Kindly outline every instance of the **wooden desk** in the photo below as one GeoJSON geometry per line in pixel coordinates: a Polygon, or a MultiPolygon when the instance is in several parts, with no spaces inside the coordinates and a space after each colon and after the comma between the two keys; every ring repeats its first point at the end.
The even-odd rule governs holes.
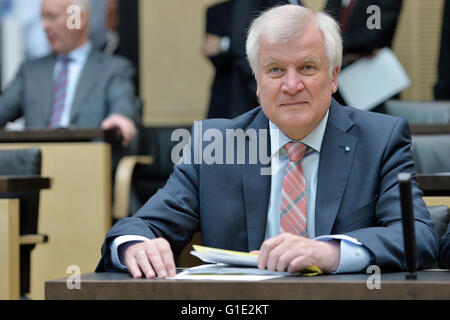
{"type": "Polygon", "coordinates": [[[23,142],[36,142],[40,143],[45,142],[90,142],[96,140],[112,143],[117,143],[120,139],[120,132],[115,129],[103,130],[95,128],[65,128],[49,129],[43,128],[45,129],[34,129],[23,131],[14,131],[0,130],[0,142],[14,143],[23,142]]]}
{"type": "Polygon", "coordinates": [[[37,175],[23,176],[0,176],[0,193],[24,192],[35,191],[50,188],[50,178],[45,178],[37,175]]]}
{"type": "Polygon", "coordinates": [[[414,124],[410,124],[411,134],[416,135],[423,135],[442,134],[450,134],[450,124],[416,124],[412,123],[414,124]]]}
{"type": "MultiPolygon", "coordinates": [[[[19,299],[20,282],[19,263],[19,203],[18,199],[0,199],[0,291],[0,299],[19,299]]],[[[0,176],[0,193],[4,193],[30,191],[36,191],[50,187],[50,179],[37,176],[0,176]]]]}
{"type": "Polygon", "coordinates": [[[291,277],[255,282],[195,281],[179,280],[158,280],[132,279],[127,273],[94,273],[81,275],[81,289],[67,289],[66,279],[47,281],[45,285],[45,299],[54,300],[85,299],[113,300],[117,299],[130,300],[246,300],[287,300],[320,299],[342,299],[346,300],[373,299],[429,299],[433,300],[450,299],[450,271],[445,270],[437,271],[423,271],[417,272],[417,280],[405,280],[405,273],[381,273],[381,289],[368,290],[367,281],[372,274],[356,274],[330,275],[314,277],[291,277]]]}
{"type": "Polygon", "coordinates": [[[418,184],[420,189],[424,192],[424,196],[450,196],[450,173],[442,173],[438,174],[416,174],[416,180],[418,184]]]}
{"type": "Polygon", "coordinates": [[[38,232],[49,235],[50,241],[44,245],[38,246],[32,251],[31,260],[30,299],[44,299],[44,284],[46,280],[67,276],[67,268],[72,265],[77,265],[84,272],[90,272],[94,270],[100,257],[100,249],[106,233],[111,227],[111,140],[108,140],[112,131],[105,131],[98,129],[64,129],[48,130],[44,129],[19,132],[5,131],[0,131],[0,149],[12,149],[34,147],[40,147],[42,156],[42,175],[52,179],[52,188],[41,192],[40,199],[40,211],[38,225],[38,232]]]}

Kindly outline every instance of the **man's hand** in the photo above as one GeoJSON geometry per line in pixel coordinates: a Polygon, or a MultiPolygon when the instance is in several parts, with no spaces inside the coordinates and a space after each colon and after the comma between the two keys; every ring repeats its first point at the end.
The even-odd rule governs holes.
{"type": "Polygon", "coordinates": [[[104,120],[101,125],[101,129],[107,129],[118,128],[122,136],[122,145],[125,147],[129,145],[135,135],[137,130],[135,125],[133,121],[126,117],[118,114],[113,114],[104,120]]]}
{"type": "Polygon", "coordinates": [[[207,57],[212,57],[217,55],[221,53],[220,43],[222,38],[218,36],[213,34],[207,34],[203,44],[203,54],[207,57]]]}
{"type": "Polygon", "coordinates": [[[124,262],[133,278],[142,278],[143,274],[147,278],[152,279],[156,277],[161,278],[171,277],[176,275],[176,269],[174,261],[173,254],[168,241],[162,238],[158,238],[142,242],[132,245],[125,250],[124,255],[124,262]]]}
{"type": "Polygon", "coordinates": [[[290,233],[282,233],[282,234],[264,241],[259,251],[258,258],[258,268],[263,269],[267,269],[273,271],[286,271],[294,273],[310,266],[317,266],[325,273],[329,273],[335,271],[339,265],[340,259],[340,247],[339,242],[334,240],[325,242],[313,240],[297,236],[290,233]]]}

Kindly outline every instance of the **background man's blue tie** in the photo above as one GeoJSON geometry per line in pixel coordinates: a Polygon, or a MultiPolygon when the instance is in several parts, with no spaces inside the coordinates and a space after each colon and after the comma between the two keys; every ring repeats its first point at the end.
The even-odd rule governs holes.
{"type": "Polygon", "coordinates": [[[49,127],[54,128],[59,125],[64,108],[66,93],[68,74],[68,65],[71,59],[67,56],[61,57],[62,67],[54,82],[53,93],[52,106],[49,121],[49,127]]]}

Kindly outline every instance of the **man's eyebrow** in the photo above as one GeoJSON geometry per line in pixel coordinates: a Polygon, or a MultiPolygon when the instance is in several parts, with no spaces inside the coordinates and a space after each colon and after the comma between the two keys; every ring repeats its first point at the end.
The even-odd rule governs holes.
{"type": "Polygon", "coordinates": [[[274,59],[271,59],[267,60],[265,63],[264,61],[263,68],[265,68],[272,65],[277,64],[279,64],[278,61],[277,61],[274,59]]]}
{"type": "Polygon", "coordinates": [[[310,57],[306,59],[305,60],[303,63],[310,63],[319,64],[321,60],[319,58],[315,57],[310,57]]]}

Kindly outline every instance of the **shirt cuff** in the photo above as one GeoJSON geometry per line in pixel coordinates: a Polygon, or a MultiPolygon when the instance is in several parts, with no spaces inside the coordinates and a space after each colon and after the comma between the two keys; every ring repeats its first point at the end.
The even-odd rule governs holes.
{"type": "Polygon", "coordinates": [[[220,46],[221,52],[228,52],[230,45],[230,38],[227,36],[223,36],[222,38],[221,36],[220,46]]]}
{"type": "Polygon", "coordinates": [[[363,244],[356,239],[345,235],[328,235],[318,237],[314,240],[323,241],[340,240],[340,262],[338,268],[331,274],[344,273],[358,273],[367,268],[372,260],[372,256],[369,250],[363,246],[363,244]]]}
{"type": "Polygon", "coordinates": [[[111,255],[111,260],[114,266],[119,269],[124,271],[128,271],[126,266],[122,264],[120,259],[123,255],[124,250],[131,245],[139,242],[148,241],[149,239],[145,237],[136,235],[126,235],[124,236],[120,236],[114,239],[110,247],[111,255]]]}

